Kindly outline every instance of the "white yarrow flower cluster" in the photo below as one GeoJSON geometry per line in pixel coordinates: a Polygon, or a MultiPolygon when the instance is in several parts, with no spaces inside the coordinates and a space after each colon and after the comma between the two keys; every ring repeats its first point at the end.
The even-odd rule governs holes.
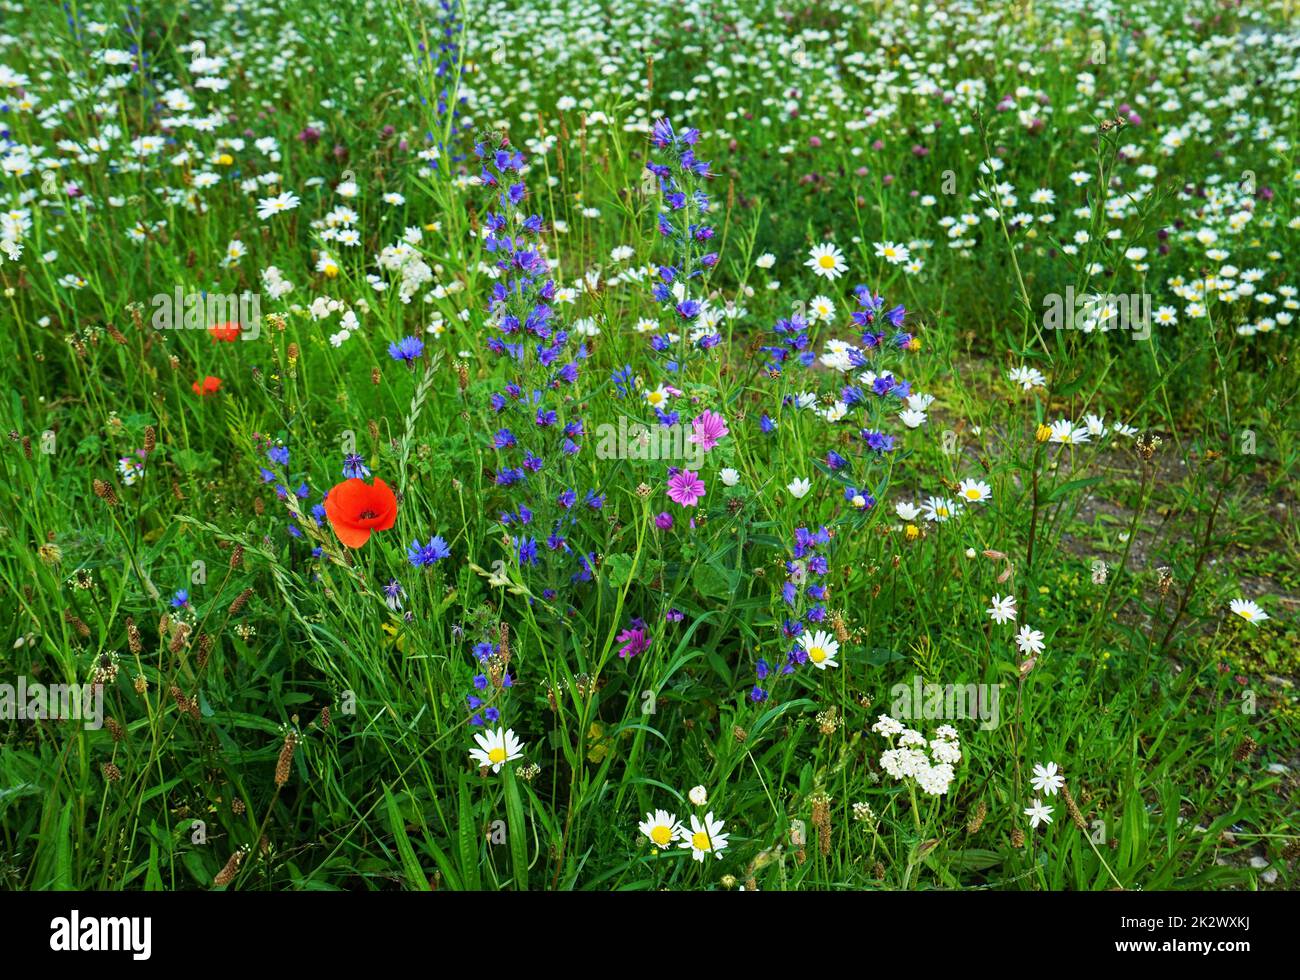
{"type": "Polygon", "coordinates": [[[911,729],[883,713],[872,726],[872,731],[889,739],[890,747],[881,754],[879,766],[893,778],[900,781],[911,779],[926,794],[937,796],[945,794],[955,776],[954,766],[960,762],[962,755],[957,731],[947,724],[935,730],[933,738],[928,740],[919,732],[911,729]]]}

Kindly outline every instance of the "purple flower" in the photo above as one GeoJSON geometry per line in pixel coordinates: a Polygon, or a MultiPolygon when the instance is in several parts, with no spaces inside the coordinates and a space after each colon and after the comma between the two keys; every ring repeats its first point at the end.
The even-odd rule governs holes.
{"type": "Polygon", "coordinates": [[[364,458],[358,454],[354,453],[345,456],[343,467],[343,476],[348,479],[363,479],[370,476],[371,472],[365,464],[364,458]]]}
{"type": "Polygon", "coordinates": [[[630,629],[625,629],[616,638],[617,642],[624,644],[619,651],[619,656],[628,659],[636,656],[648,650],[650,642],[643,625],[640,620],[634,620],[630,629]]]}
{"type": "Polygon", "coordinates": [[[725,419],[722,415],[711,411],[706,411],[692,420],[693,433],[689,436],[689,441],[700,445],[704,452],[710,452],[717,444],[721,438],[729,434],[725,419]]]}
{"type": "Polygon", "coordinates": [[[697,503],[706,493],[705,485],[697,473],[687,470],[683,470],[670,477],[668,484],[667,494],[670,499],[684,507],[694,507],[697,503]]]}

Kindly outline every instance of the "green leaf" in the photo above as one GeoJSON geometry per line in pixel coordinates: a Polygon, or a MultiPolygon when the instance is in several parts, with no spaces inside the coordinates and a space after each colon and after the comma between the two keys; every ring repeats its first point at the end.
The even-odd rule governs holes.
{"type": "Polygon", "coordinates": [[[525,836],[525,824],[521,798],[513,770],[506,766],[504,770],[505,777],[504,781],[508,836],[516,887],[521,890],[528,890],[528,881],[527,842],[525,836]]]}
{"type": "Polygon", "coordinates": [[[458,820],[457,835],[460,863],[460,870],[463,887],[469,890],[479,890],[482,888],[479,867],[479,846],[480,836],[478,823],[474,813],[467,779],[461,779],[458,791],[458,820]]]}
{"type": "Polygon", "coordinates": [[[397,803],[386,785],[384,794],[389,826],[402,863],[405,877],[409,886],[417,890],[426,891],[430,890],[430,886],[411,845],[405,829],[405,823],[397,803]]]}

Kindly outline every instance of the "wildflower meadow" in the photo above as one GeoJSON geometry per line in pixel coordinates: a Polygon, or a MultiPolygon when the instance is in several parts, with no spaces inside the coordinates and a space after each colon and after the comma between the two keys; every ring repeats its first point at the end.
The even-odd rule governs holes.
{"type": "Polygon", "coordinates": [[[711,0],[179,0],[175,3],[5,1],[0,6],[0,625],[0,886],[17,891],[1282,891],[1300,884],[1300,527],[1297,523],[1300,264],[1300,25],[1294,0],[711,0]]]}

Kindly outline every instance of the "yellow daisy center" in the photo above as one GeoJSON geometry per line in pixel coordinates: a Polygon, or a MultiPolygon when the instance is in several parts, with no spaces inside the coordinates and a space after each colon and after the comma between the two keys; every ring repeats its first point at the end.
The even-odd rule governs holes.
{"type": "Polygon", "coordinates": [[[700,831],[693,834],[691,840],[692,845],[696,850],[703,851],[707,851],[711,850],[711,844],[708,836],[704,831],[700,831]]]}
{"type": "Polygon", "coordinates": [[[507,754],[504,747],[493,747],[488,753],[489,761],[493,764],[503,763],[506,759],[507,754]]]}
{"type": "Polygon", "coordinates": [[[833,256],[829,254],[824,254],[818,258],[819,265],[823,268],[829,269],[835,267],[835,260],[833,256]]]}
{"type": "Polygon", "coordinates": [[[965,491],[965,495],[968,499],[977,500],[980,498],[981,494],[980,490],[973,488],[969,488],[965,491]]]}
{"type": "Polygon", "coordinates": [[[826,659],[827,655],[825,649],[820,646],[813,646],[808,650],[809,658],[815,663],[820,663],[826,659]]]}
{"type": "Polygon", "coordinates": [[[662,847],[666,846],[671,841],[672,835],[671,828],[665,825],[658,825],[652,829],[650,836],[653,842],[662,847]]]}

